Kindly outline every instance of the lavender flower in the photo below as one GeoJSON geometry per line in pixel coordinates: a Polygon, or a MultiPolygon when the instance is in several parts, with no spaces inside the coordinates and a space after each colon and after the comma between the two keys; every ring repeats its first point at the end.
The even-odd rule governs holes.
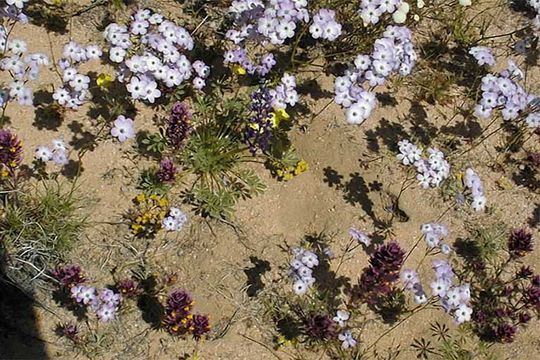
{"type": "Polygon", "coordinates": [[[90,45],[86,48],[73,41],[64,44],[63,52],[63,56],[58,62],[59,67],[63,72],[62,76],[63,86],[58,88],[53,94],[53,98],[59,104],[67,108],[76,109],[80,107],[90,96],[89,88],[90,76],[78,73],[78,67],[82,64],[93,59],[98,59],[101,55],[101,51],[99,47],[95,45],[90,45]]]}
{"type": "Polygon", "coordinates": [[[341,35],[342,27],[335,19],[335,11],[328,9],[320,9],[318,13],[313,16],[313,24],[309,28],[310,33],[315,40],[321,38],[326,40],[333,41],[337,39],[341,35]]]}
{"type": "Polygon", "coordinates": [[[363,244],[367,247],[371,245],[371,238],[367,235],[361,231],[356,229],[357,228],[350,228],[349,230],[349,234],[351,238],[358,242],[363,244]]]}
{"type": "Polygon", "coordinates": [[[46,146],[41,145],[37,147],[35,153],[35,157],[38,161],[47,162],[52,161],[58,166],[63,166],[69,163],[69,159],[68,150],[62,138],[58,139],[54,139],[52,142],[53,146],[52,149],[46,146]]]}
{"type": "Polygon", "coordinates": [[[470,189],[473,198],[471,203],[471,207],[476,211],[483,211],[485,208],[487,202],[482,182],[479,176],[475,172],[472,168],[467,168],[463,180],[466,187],[470,189]]]}
{"type": "Polygon", "coordinates": [[[179,208],[171,207],[169,210],[169,216],[165,217],[162,221],[162,227],[167,231],[181,231],[187,221],[187,217],[179,208]]]}
{"type": "Polygon", "coordinates": [[[120,114],[114,122],[114,126],[111,130],[111,135],[117,138],[120,142],[124,142],[127,140],[135,137],[134,123],[133,120],[120,114]]]}
{"type": "Polygon", "coordinates": [[[399,154],[396,157],[405,165],[415,165],[417,172],[417,179],[421,187],[425,189],[432,187],[438,187],[450,175],[450,166],[443,153],[436,148],[428,148],[427,151],[428,156],[425,159],[421,150],[415,145],[406,140],[398,141],[399,154]]]}
{"type": "Polygon", "coordinates": [[[410,289],[410,290],[414,289],[416,285],[420,283],[419,277],[416,271],[415,271],[411,269],[403,269],[400,274],[400,278],[406,289],[410,289]]]}
{"type": "Polygon", "coordinates": [[[338,335],[338,339],[343,342],[342,343],[342,347],[343,349],[347,349],[355,347],[357,343],[356,339],[354,339],[350,331],[346,331],[338,335]]]}
{"type": "Polygon", "coordinates": [[[490,49],[486,47],[480,46],[475,46],[477,47],[473,47],[469,50],[469,54],[470,54],[477,60],[478,64],[478,65],[482,65],[486,64],[491,66],[495,65],[495,59],[490,49]]]}
{"type": "Polygon", "coordinates": [[[81,284],[71,287],[71,296],[77,303],[85,305],[89,305],[96,304],[97,299],[96,288],[87,286],[81,284]]]}
{"type": "Polygon", "coordinates": [[[426,223],[428,224],[423,224],[421,229],[424,235],[424,240],[425,238],[426,243],[430,249],[437,247],[440,247],[443,253],[447,253],[449,251],[443,251],[443,246],[448,245],[440,243],[442,239],[448,235],[448,231],[445,225],[438,223],[426,223]]]}
{"type": "Polygon", "coordinates": [[[346,323],[349,319],[350,318],[350,314],[348,311],[342,310],[338,310],[335,317],[334,316],[333,321],[337,323],[340,327],[344,327],[346,323]]]}
{"type": "Polygon", "coordinates": [[[464,322],[467,322],[471,320],[471,315],[473,311],[470,307],[465,304],[460,304],[456,310],[455,311],[455,318],[456,322],[460,324],[464,322]]]}
{"type": "MultiPolygon", "coordinates": [[[[225,36],[230,41],[232,46],[224,55],[224,64],[236,64],[243,73],[256,74],[263,77],[268,74],[276,62],[272,53],[267,52],[267,44],[282,45],[289,39],[293,38],[300,23],[309,21],[309,14],[306,8],[307,2],[303,1],[285,1],[265,2],[258,0],[237,0],[232,2],[229,9],[234,21],[232,28],[227,31],[225,36]],[[246,49],[252,43],[263,50],[253,55],[254,60],[250,59],[246,49]]],[[[339,30],[337,24],[333,24],[327,31],[331,37],[339,30]]]]}
{"type": "Polygon", "coordinates": [[[319,265],[319,260],[316,254],[308,250],[301,248],[297,248],[293,250],[294,257],[290,264],[289,271],[289,275],[294,282],[293,287],[293,291],[298,295],[302,295],[306,293],[316,280],[313,276],[313,268],[319,265]]]}
{"type": "Polygon", "coordinates": [[[524,122],[531,128],[536,128],[539,123],[537,102],[538,97],[528,93],[515,81],[523,78],[523,73],[514,62],[509,62],[508,68],[498,75],[488,74],[482,78],[482,83],[481,87],[482,93],[482,98],[475,108],[474,113],[476,117],[483,119],[489,118],[495,109],[501,109],[501,115],[505,121],[515,120],[524,113],[529,112],[524,122]]]}
{"type": "Polygon", "coordinates": [[[403,76],[409,75],[417,59],[411,40],[411,32],[407,27],[388,26],[381,39],[376,39],[372,55],[358,55],[354,62],[354,66],[350,67],[343,76],[337,78],[335,84],[335,102],[346,109],[346,116],[348,124],[361,124],[370,116],[376,105],[375,93],[371,92],[373,87],[384,84],[386,78],[395,72],[399,72],[403,76]],[[363,89],[369,85],[369,90],[363,89]]]}
{"type": "Polygon", "coordinates": [[[170,89],[179,86],[193,77],[194,88],[202,89],[210,72],[209,67],[199,60],[192,63],[188,58],[189,53],[194,47],[194,40],[186,29],[166,19],[160,13],[154,13],[148,9],[141,9],[133,14],[127,26],[114,23],[108,25],[103,34],[109,46],[108,52],[109,58],[112,62],[118,64],[117,79],[121,82],[126,83],[126,88],[133,98],[153,103],[164,94],[163,88],[170,89]]]}
{"type": "Polygon", "coordinates": [[[385,1],[362,1],[358,12],[367,27],[368,24],[376,25],[385,14],[393,14],[393,20],[397,23],[403,23],[409,10],[408,4],[400,0],[389,0],[385,1]]]}
{"type": "MultiPolygon", "coordinates": [[[[20,39],[8,39],[9,33],[4,26],[0,26],[0,45],[2,49],[3,55],[0,61],[0,69],[5,71],[5,73],[11,81],[8,88],[1,90],[0,101],[0,106],[5,107],[9,101],[17,101],[20,105],[29,106],[33,105],[33,91],[28,85],[30,82],[39,78],[40,67],[49,65],[49,60],[43,53],[32,53],[25,55],[28,49],[26,42],[20,39]]],[[[11,19],[21,21],[26,19],[25,15],[21,12],[22,6],[19,8],[13,4],[0,7],[0,17],[6,16],[11,19]]],[[[17,4],[22,4],[22,0],[15,0],[17,4]]]]}
{"type": "Polygon", "coordinates": [[[112,304],[104,303],[106,304],[102,304],[96,312],[98,319],[102,322],[109,322],[115,319],[116,318],[116,314],[117,308],[112,304]]]}

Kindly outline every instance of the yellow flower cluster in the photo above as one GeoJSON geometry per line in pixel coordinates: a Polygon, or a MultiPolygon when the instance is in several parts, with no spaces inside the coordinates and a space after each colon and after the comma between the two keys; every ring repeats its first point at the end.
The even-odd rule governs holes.
{"type": "Polygon", "coordinates": [[[239,65],[236,64],[232,66],[232,72],[238,75],[245,75],[247,73],[246,69],[239,65]]]}
{"type": "Polygon", "coordinates": [[[287,113],[285,109],[278,109],[271,113],[271,120],[274,128],[278,127],[280,123],[284,120],[289,120],[291,116],[287,113]]]}
{"type": "Polygon", "coordinates": [[[272,162],[272,166],[274,167],[274,171],[279,180],[283,180],[286,181],[290,180],[296,176],[308,170],[308,163],[304,160],[300,160],[294,165],[287,165],[280,163],[276,161],[272,162]]]}
{"type": "Polygon", "coordinates": [[[293,346],[298,342],[294,339],[287,339],[284,335],[280,335],[275,338],[275,350],[278,350],[284,347],[288,347],[293,346]]]}
{"type": "Polygon", "coordinates": [[[114,80],[113,76],[109,74],[102,73],[97,77],[96,82],[96,84],[101,88],[107,88],[111,85],[114,80]]]}
{"type": "Polygon", "coordinates": [[[141,236],[141,235],[150,236],[154,235],[161,227],[161,223],[167,214],[169,204],[167,199],[154,194],[148,196],[142,193],[135,197],[133,201],[136,207],[135,211],[131,215],[132,222],[131,227],[133,234],[141,236]]]}

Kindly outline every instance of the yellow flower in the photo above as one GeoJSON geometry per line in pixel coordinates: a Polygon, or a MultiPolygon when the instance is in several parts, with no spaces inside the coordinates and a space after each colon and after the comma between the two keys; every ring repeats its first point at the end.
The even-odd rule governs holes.
{"type": "Polygon", "coordinates": [[[275,111],[277,115],[280,120],[286,120],[290,119],[290,115],[287,113],[285,109],[281,109],[281,108],[275,111]]]}
{"type": "Polygon", "coordinates": [[[107,88],[110,86],[114,79],[112,76],[113,75],[108,74],[100,73],[96,80],[96,84],[100,87],[103,88],[107,88]]]}
{"type": "Polygon", "coordinates": [[[301,174],[307,170],[308,170],[308,163],[304,160],[300,160],[297,164],[295,169],[294,170],[295,175],[301,174]]]}
{"type": "Polygon", "coordinates": [[[245,75],[247,73],[246,69],[239,65],[236,64],[232,66],[232,68],[233,72],[238,75],[245,75]]]}
{"type": "Polygon", "coordinates": [[[287,113],[285,109],[278,109],[271,113],[271,120],[274,128],[280,126],[278,125],[282,122],[281,121],[290,119],[290,115],[287,113]]]}
{"type": "Polygon", "coordinates": [[[146,197],[144,193],[140,193],[142,194],[137,195],[135,199],[137,201],[135,202],[142,203],[146,198],[146,197]]]}
{"type": "Polygon", "coordinates": [[[260,130],[260,128],[259,124],[253,123],[248,125],[250,126],[248,127],[250,127],[255,130],[258,131],[260,130]]]}
{"type": "Polygon", "coordinates": [[[0,177],[7,177],[9,176],[9,172],[5,169],[1,169],[3,170],[0,173],[0,177]]]}
{"type": "Polygon", "coordinates": [[[292,341],[286,338],[285,336],[281,335],[277,338],[277,341],[278,347],[289,346],[293,345],[292,344],[292,341]]]}
{"type": "Polygon", "coordinates": [[[163,198],[158,201],[160,202],[158,202],[160,207],[166,207],[168,204],[168,200],[164,198],[163,198]]]}

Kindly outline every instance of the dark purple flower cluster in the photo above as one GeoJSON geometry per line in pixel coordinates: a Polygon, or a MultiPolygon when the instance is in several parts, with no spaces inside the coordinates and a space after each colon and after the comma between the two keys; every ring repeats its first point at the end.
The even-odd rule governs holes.
{"type": "Polygon", "coordinates": [[[58,324],[56,328],[56,334],[61,337],[65,337],[70,340],[76,343],[79,339],[79,330],[76,324],[74,324],[70,322],[65,322],[67,323],[58,324]]]}
{"type": "Polygon", "coordinates": [[[210,325],[208,316],[200,314],[196,314],[192,316],[191,327],[191,332],[194,338],[197,340],[201,339],[202,337],[210,331],[210,325]]]}
{"type": "Polygon", "coordinates": [[[536,312],[540,313],[540,286],[534,283],[534,280],[525,290],[524,294],[524,298],[525,306],[536,311],[536,312]]]}
{"type": "Polygon", "coordinates": [[[176,102],[171,109],[171,113],[166,123],[166,137],[169,144],[177,149],[181,149],[184,145],[185,141],[193,130],[190,121],[192,117],[187,105],[181,102],[176,102]]]}
{"type": "Polygon", "coordinates": [[[86,280],[79,265],[75,265],[69,264],[61,267],[58,267],[51,271],[51,276],[59,282],[63,287],[68,288],[84,283],[86,280]]]}
{"type": "Polygon", "coordinates": [[[207,334],[210,330],[209,318],[205,315],[197,314],[193,314],[192,311],[194,303],[190,294],[185,290],[180,289],[172,292],[167,299],[165,307],[165,318],[163,322],[164,326],[169,333],[182,336],[190,334],[197,340],[201,339],[203,335],[207,334]]]}
{"type": "Polygon", "coordinates": [[[517,278],[515,279],[526,279],[530,278],[534,275],[533,270],[529,267],[531,266],[522,266],[516,273],[515,277],[517,278]]]}
{"type": "Polygon", "coordinates": [[[528,163],[535,167],[540,167],[540,152],[529,152],[527,155],[526,160],[528,163]]]}
{"type": "Polygon", "coordinates": [[[313,339],[320,340],[328,340],[333,339],[337,337],[337,323],[329,315],[325,314],[310,314],[304,321],[304,330],[306,335],[313,339]]]}
{"type": "Polygon", "coordinates": [[[272,126],[273,128],[272,115],[273,110],[272,105],[272,97],[269,90],[265,87],[261,87],[251,94],[251,103],[250,108],[252,115],[248,120],[244,133],[244,141],[249,147],[250,151],[254,156],[258,150],[264,153],[268,150],[272,136],[272,126]]]}
{"type": "Polygon", "coordinates": [[[0,178],[11,176],[13,176],[17,167],[21,164],[22,160],[22,144],[20,140],[17,135],[13,133],[9,130],[5,130],[1,129],[0,132],[0,178]]]}
{"type": "Polygon", "coordinates": [[[509,238],[508,243],[508,248],[511,255],[515,257],[524,257],[528,253],[533,251],[533,245],[532,234],[524,229],[517,229],[512,232],[509,238]]]}
{"type": "Polygon", "coordinates": [[[128,278],[125,279],[122,279],[116,282],[115,287],[117,291],[117,292],[121,294],[123,298],[133,298],[140,294],[140,289],[137,282],[135,280],[128,278]]]}
{"type": "Polygon", "coordinates": [[[510,343],[514,341],[516,333],[517,333],[517,328],[516,326],[509,323],[503,323],[496,328],[495,333],[496,337],[500,342],[505,343],[510,343]]]}
{"type": "Polygon", "coordinates": [[[157,173],[157,176],[159,180],[163,183],[173,182],[176,178],[177,169],[174,163],[171,159],[168,158],[164,159],[160,162],[160,167],[157,173]]]}
{"type": "MultiPolygon", "coordinates": [[[[496,269],[492,272],[485,271],[479,272],[474,271],[474,276],[479,278],[480,289],[474,292],[475,296],[471,299],[475,310],[472,316],[476,332],[484,339],[504,343],[513,342],[521,326],[529,322],[534,314],[540,315],[540,275],[535,275],[530,266],[522,265],[513,272],[513,276],[507,280],[502,275],[506,273],[496,269]]],[[[514,264],[522,257],[532,250],[532,235],[521,228],[512,232],[508,244],[511,255],[509,261],[504,264],[505,268],[514,264]]]]}
{"type": "Polygon", "coordinates": [[[366,301],[369,305],[374,305],[380,301],[384,296],[390,294],[394,288],[393,283],[399,279],[399,273],[404,261],[405,253],[396,242],[392,242],[378,247],[369,260],[370,265],[364,269],[360,278],[358,285],[354,287],[353,295],[355,299],[366,301]]]}

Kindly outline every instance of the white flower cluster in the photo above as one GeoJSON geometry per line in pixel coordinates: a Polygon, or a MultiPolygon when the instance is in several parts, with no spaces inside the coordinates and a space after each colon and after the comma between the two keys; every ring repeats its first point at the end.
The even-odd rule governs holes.
{"type": "Polygon", "coordinates": [[[348,124],[361,124],[370,116],[377,103],[374,92],[363,89],[366,83],[372,88],[384,84],[386,79],[397,71],[404,76],[410,74],[417,58],[411,40],[411,32],[407,27],[388,26],[382,38],[376,40],[372,54],[368,55],[358,55],[354,61],[354,66],[347,70],[344,76],[336,78],[335,85],[335,102],[346,109],[346,116],[348,124]]]}
{"type": "Polygon", "coordinates": [[[447,244],[440,241],[448,236],[448,231],[447,227],[443,224],[439,223],[426,223],[421,226],[421,230],[424,236],[424,239],[427,245],[431,249],[432,249],[438,246],[443,254],[449,254],[451,251],[451,247],[447,244]]]}
{"type": "Polygon", "coordinates": [[[333,41],[337,39],[341,35],[342,29],[342,25],[338,23],[335,19],[335,11],[327,9],[321,9],[318,13],[313,16],[313,22],[309,29],[311,36],[315,39],[321,38],[326,40],[333,41]]]}
{"type": "Polygon", "coordinates": [[[430,285],[433,296],[438,296],[441,302],[442,308],[448,313],[453,311],[455,321],[459,324],[470,321],[473,310],[469,305],[470,299],[470,288],[469,284],[458,285],[454,285],[453,281],[455,277],[452,267],[446,260],[433,260],[433,269],[435,272],[436,278],[430,285]]]}
{"type": "Polygon", "coordinates": [[[178,208],[172,207],[169,210],[169,215],[162,220],[162,227],[167,231],[176,231],[178,232],[182,230],[187,221],[187,215],[178,208]]]}
{"type": "Polygon", "coordinates": [[[415,165],[417,172],[417,179],[421,187],[425,189],[432,187],[437,187],[450,175],[450,165],[442,152],[435,148],[427,148],[428,157],[423,159],[423,152],[415,145],[406,140],[398,141],[399,152],[401,153],[396,156],[404,165],[415,165]]]}
{"type": "Polygon", "coordinates": [[[45,162],[53,161],[56,165],[61,166],[68,164],[69,161],[67,147],[62,139],[56,139],[52,141],[52,150],[50,147],[41,145],[36,148],[35,153],[35,158],[39,161],[45,162]]]}
{"type": "Polygon", "coordinates": [[[75,42],[71,41],[64,45],[63,56],[58,62],[59,67],[63,70],[62,78],[63,82],[63,86],[54,92],[53,98],[61,105],[71,109],[76,109],[84,103],[90,96],[89,86],[90,84],[90,77],[84,74],[79,73],[78,66],[88,61],[99,59],[103,53],[97,45],[90,45],[86,47],[81,46],[75,42]]]}
{"type": "Polygon", "coordinates": [[[234,17],[235,25],[236,29],[229,29],[226,34],[226,38],[238,45],[248,39],[259,39],[265,42],[269,42],[275,45],[281,45],[288,39],[293,37],[299,21],[309,22],[309,14],[306,8],[307,4],[307,0],[274,0],[270,1],[266,4],[260,0],[237,0],[232,2],[229,11],[234,17]]]}
{"type": "Polygon", "coordinates": [[[535,113],[531,113],[525,118],[525,122],[529,128],[539,128],[540,126],[540,112],[533,112],[535,113]]]}
{"type": "Polygon", "coordinates": [[[485,75],[482,79],[482,97],[479,103],[475,107],[474,115],[479,118],[486,119],[492,115],[493,110],[500,109],[502,117],[506,121],[514,120],[526,113],[525,122],[529,128],[536,128],[540,126],[540,97],[526,92],[523,88],[517,81],[524,78],[523,72],[513,61],[509,61],[507,68],[498,75],[490,74],[485,75]]]}
{"type": "Polygon", "coordinates": [[[487,201],[484,190],[482,182],[480,178],[472,168],[467,168],[465,172],[464,179],[464,183],[466,187],[470,189],[473,198],[471,204],[472,209],[476,211],[484,211],[487,201]]]}
{"type": "Polygon", "coordinates": [[[296,90],[296,80],[295,76],[285,73],[282,77],[279,84],[273,89],[269,89],[269,93],[272,100],[271,102],[272,106],[275,110],[282,109],[286,109],[288,105],[295,106],[299,99],[299,96],[296,90]]]}
{"type": "MultiPolygon", "coordinates": [[[[347,349],[355,347],[358,341],[352,336],[351,330],[345,330],[338,335],[338,339],[342,342],[342,348],[347,349]]],[[[339,325],[340,328],[345,328],[350,317],[350,313],[345,310],[337,310],[336,315],[332,320],[339,325]]]]}
{"type": "Polygon", "coordinates": [[[365,25],[372,24],[377,24],[385,14],[392,14],[392,18],[394,22],[399,23],[405,22],[407,15],[410,11],[410,7],[408,3],[401,0],[362,0],[358,11],[365,25]]]}
{"type": "Polygon", "coordinates": [[[13,20],[23,23],[28,23],[28,17],[22,12],[25,5],[30,0],[5,0],[0,2],[0,18],[6,17],[13,20]]]}
{"type": "Polygon", "coordinates": [[[538,38],[540,35],[540,4],[538,0],[529,0],[529,2],[535,9],[537,13],[537,14],[532,21],[532,29],[533,27],[535,37],[538,38]]]}
{"type": "MultiPolygon", "coordinates": [[[[443,309],[447,313],[453,312],[454,319],[459,324],[470,320],[473,311],[469,304],[471,295],[469,284],[455,285],[454,282],[455,274],[451,265],[445,260],[435,259],[431,265],[435,273],[435,280],[430,283],[431,291],[433,296],[437,296],[443,309]]],[[[405,269],[400,272],[400,277],[406,289],[413,293],[415,303],[419,304],[423,304],[427,303],[428,299],[420,280],[418,273],[411,269],[405,269]]]]}
{"type": "Polygon", "coordinates": [[[201,90],[205,85],[205,79],[209,76],[210,68],[201,61],[196,61],[192,64],[185,53],[194,49],[194,40],[186,29],[166,19],[158,13],[153,13],[148,9],[141,9],[132,16],[131,21],[127,26],[112,23],[107,26],[104,32],[104,37],[110,46],[109,57],[112,62],[119,64],[117,75],[118,81],[127,82],[126,87],[133,99],[140,99],[152,103],[162,95],[160,85],[170,88],[177,87],[194,76],[193,87],[201,90]]]}
{"type": "Polygon", "coordinates": [[[293,290],[297,295],[304,295],[310,287],[315,283],[315,279],[313,276],[313,268],[319,265],[319,260],[316,254],[313,252],[303,248],[295,248],[293,251],[294,259],[290,262],[289,275],[294,281],[293,290]]]}
{"type": "Polygon", "coordinates": [[[12,79],[9,88],[0,90],[0,106],[5,106],[10,100],[15,100],[21,105],[33,105],[33,90],[26,84],[31,80],[38,80],[40,67],[49,65],[49,60],[46,55],[39,53],[33,53],[25,55],[27,51],[27,43],[20,39],[8,40],[8,33],[5,27],[0,25],[0,51],[2,55],[0,62],[0,69],[4,70],[12,79]]]}

